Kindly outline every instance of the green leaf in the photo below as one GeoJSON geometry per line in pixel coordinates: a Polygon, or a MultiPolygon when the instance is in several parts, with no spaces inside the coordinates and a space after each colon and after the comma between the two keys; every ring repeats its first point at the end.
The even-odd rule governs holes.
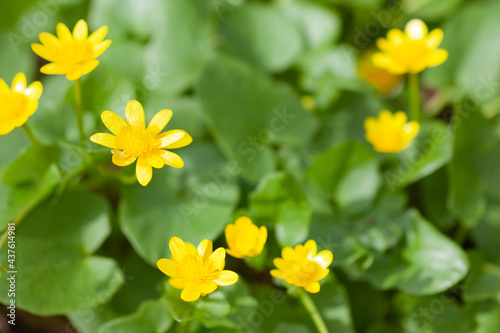
{"type": "Polygon", "coordinates": [[[303,52],[304,46],[298,27],[288,20],[280,7],[274,5],[253,3],[251,4],[246,4],[237,8],[226,16],[221,24],[221,31],[222,37],[225,43],[223,47],[225,52],[245,60],[257,67],[272,71],[281,71],[292,65],[299,55],[303,52]]]}
{"type": "Polygon", "coordinates": [[[500,206],[491,204],[488,208],[484,217],[480,219],[477,225],[472,230],[472,237],[476,246],[483,251],[486,256],[491,260],[500,260],[500,244],[498,235],[500,234],[500,206]]]}
{"type": "Polygon", "coordinates": [[[341,18],[339,13],[333,9],[313,3],[301,0],[296,1],[291,1],[284,3],[280,9],[284,12],[285,16],[298,27],[301,33],[305,47],[312,49],[333,43],[338,40],[341,34],[342,26],[341,18]]]}
{"type": "Polygon", "coordinates": [[[214,133],[219,146],[228,158],[235,161],[241,169],[244,176],[249,180],[254,182],[258,181],[261,177],[275,169],[276,161],[269,144],[280,144],[292,146],[306,146],[309,142],[318,122],[303,109],[297,96],[290,87],[282,83],[274,82],[258,73],[253,69],[245,64],[234,59],[219,56],[207,65],[200,79],[198,90],[204,112],[214,133]]]}
{"type": "Polygon", "coordinates": [[[307,173],[307,178],[333,197],[334,201],[338,204],[341,210],[347,213],[358,213],[365,210],[371,206],[381,184],[380,173],[379,175],[378,164],[372,149],[365,144],[353,141],[346,141],[329,149],[317,156],[311,167],[307,173]]]}
{"type": "MultiPolygon", "coordinates": [[[[18,271],[16,278],[16,306],[35,314],[46,315],[62,314],[86,310],[107,302],[123,283],[123,276],[115,261],[109,258],[92,255],[101,245],[110,233],[108,206],[104,200],[86,192],[75,192],[63,195],[57,203],[46,202],[32,211],[16,229],[15,245],[16,257],[15,267],[18,271]]],[[[0,299],[5,305],[10,301],[7,297],[8,281],[2,277],[0,281],[0,299]]],[[[6,252],[7,246],[2,250],[6,252]]]]}
{"type": "Polygon", "coordinates": [[[251,215],[267,224],[275,225],[277,242],[283,247],[288,246],[293,246],[304,241],[307,236],[312,213],[310,206],[300,184],[291,175],[281,172],[277,172],[265,176],[258,185],[254,192],[250,193],[250,207],[251,215]]]}
{"type": "Polygon", "coordinates": [[[470,273],[465,282],[463,294],[464,299],[468,302],[476,302],[492,300],[495,301],[500,302],[500,266],[487,262],[482,254],[478,251],[472,251],[468,253],[471,264],[471,268],[470,273]]]}
{"type": "Polygon", "coordinates": [[[444,165],[450,160],[452,153],[452,135],[447,125],[439,121],[433,121],[429,120],[421,123],[421,128],[419,133],[410,146],[397,154],[397,163],[384,172],[384,178],[391,189],[398,189],[415,182],[431,174],[444,165]]]}
{"type": "Polygon", "coordinates": [[[216,148],[210,145],[204,145],[184,148],[178,152],[185,162],[185,166],[180,170],[166,167],[161,170],[155,170],[152,181],[147,187],[143,187],[138,184],[123,189],[123,197],[119,207],[119,219],[122,230],[140,256],[153,265],[161,258],[170,258],[170,252],[168,246],[169,241],[173,235],[197,245],[203,239],[214,239],[218,237],[230,219],[235,205],[239,196],[239,190],[235,183],[236,170],[234,164],[226,162],[216,148]]]}
{"type": "Polygon", "coordinates": [[[500,92],[500,87],[497,83],[500,77],[500,65],[497,60],[500,56],[500,45],[491,42],[500,32],[500,22],[498,18],[500,11],[500,5],[496,2],[472,2],[463,6],[458,14],[454,15],[450,21],[444,26],[444,39],[441,47],[447,50],[450,57],[441,65],[431,69],[426,73],[427,77],[431,82],[440,86],[456,85],[459,91],[468,95],[482,105],[486,104],[496,98],[500,92]]]}
{"type": "Polygon", "coordinates": [[[375,286],[385,289],[394,287],[413,295],[430,295],[446,290],[465,277],[469,268],[469,261],[463,250],[455,243],[442,234],[431,224],[422,218],[417,212],[412,210],[408,214],[405,219],[406,227],[406,244],[401,248],[396,248],[389,254],[376,256],[374,264],[366,271],[366,276],[375,286]]]}
{"type": "Polygon", "coordinates": [[[136,312],[130,315],[112,320],[104,325],[99,329],[99,333],[134,333],[138,332],[145,333],[165,333],[173,323],[172,318],[168,314],[168,303],[165,299],[161,298],[156,300],[150,300],[142,303],[136,312]]]}
{"type": "Polygon", "coordinates": [[[453,150],[453,156],[450,169],[450,195],[449,199],[450,207],[454,214],[468,226],[474,226],[484,214],[486,206],[485,196],[487,193],[498,199],[500,198],[500,176],[495,167],[500,161],[500,139],[494,128],[490,126],[478,107],[470,99],[465,99],[459,105],[454,119],[455,127],[455,138],[453,150]]]}

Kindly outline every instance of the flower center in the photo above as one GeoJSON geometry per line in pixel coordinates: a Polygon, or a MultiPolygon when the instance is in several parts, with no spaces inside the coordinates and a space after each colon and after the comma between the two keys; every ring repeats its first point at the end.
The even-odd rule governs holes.
{"type": "Polygon", "coordinates": [[[399,62],[408,64],[412,64],[416,63],[420,61],[427,56],[429,52],[429,48],[426,44],[425,40],[410,40],[406,39],[402,44],[397,47],[395,47],[393,51],[393,55],[399,62]]]}
{"type": "Polygon", "coordinates": [[[316,280],[315,278],[322,269],[320,265],[316,262],[312,260],[302,260],[294,262],[285,272],[285,276],[284,277],[287,282],[299,286],[304,286],[316,280]]]}
{"type": "Polygon", "coordinates": [[[208,262],[206,262],[199,257],[186,257],[179,263],[179,267],[177,273],[179,278],[185,279],[186,281],[197,282],[203,282],[209,275],[215,271],[208,262]]]}
{"type": "Polygon", "coordinates": [[[82,41],[73,39],[73,40],[61,42],[62,45],[58,48],[56,53],[54,62],[61,63],[68,66],[74,66],[79,64],[93,59],[94,52],[93,48],[86,40],[82,41]]]}
{"type": "Polygon", "coordinates": [[[155,142],[155,136],[143,129],[130,126],[125,126],[120,132],[117,137],[116,141],[117,149],[121,149],[126,156],[140,157],[152,151],[153,149],[158,148],[155,142]]]}
{"type": "Polygon", "coordinates": [[[8,92],[10,93],[0,95],[0,118],[3,122],[12,120],[17,118],[22,115],[25,110],[26,110],[26,106],[28,102],[28,97],[22,93],[16,92],[8,92]]]}

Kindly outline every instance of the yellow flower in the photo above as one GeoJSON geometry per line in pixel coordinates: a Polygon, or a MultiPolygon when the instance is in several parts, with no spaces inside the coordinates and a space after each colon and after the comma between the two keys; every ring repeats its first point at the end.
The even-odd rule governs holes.
{"type": "Polygon", "coordinates": [[[367,51],[362,54],[358,59],[357,64],[357,68],[358,76],[363,80],[378,90],[381,94],[388,94],[393,91],[395,87],[399,85],[403,80],[403,76],[399,75],[392,74],[385,69],[375,66],[372,57],[374,53],[373,51],[367,51]]]}
{"type": "Polygon", "coordinates": [[[99,61],[95,59],[105,51],[111,43],[111,39],[103,41],[107,32],[107,26],[103,26],[89,36],[87,24],[84,20],[79,20],[75,26],[72,35],[67,26],[62,23],[58,23],[57,28],[57,37],[49,33],[44,32],[40,33],[39,37],[42,44],[32,44],[32,49],[36,54],[50,62],[39,70],[45,74],[66,74],[67,80],[78,80],[81,76],[89,73],[98,66],[99,61]]]}
{"type": "Polygon", "coordinates": [[[13,130],[16,127],[21,127],[36,110],[38,106],[38,100],[42,93],[42,84],[36,80],[27,87],[26,78],[23,73],[17,73],[13,80],[11,89],[1,78],[0,81],[0,135],[6,134],[13,130]]]}
{"type": "Polygon", "coordinates": [[[136,171],[136,175],[138,180],[141,185],[146,186],[150,181],[152,177],[152,167],[157,168],[162,168],[165,164],[177,168],[183,167],[184,163],[182,159],[176,154],[163,149],[169,149],[178,148],[186,146],[192,142],[191,136],[183,130],[172,130],[159,134],[167,124],[172,116],[172,110],[162,110],[155,115],[146,129],[144,111],[142,106],[137,100],[131,100],[126,107],[126,122],[116,114],[110,111],[106,111],[102,112],[101,117],[104,124],[114,135],[105,133],[94,134],[89,140],[106,147],[113,148],[112,152],[113,156],[112,161],[116,166],[126,166],[132,164],[137,158],[136,171]]]}
{"type": "Polygon", "coordinates": [[[388,153],[398,152],[411,145],[413,138],[418,134],[420,127],[419,123],[415,121],[407,122],[407,115],[402,111],[397,111],[394,115],[388,110],[384,110],[379,113],[378,118],[370,117],[365,120],[364,125],[366,133],[365,137],[374,147],[377,152],[388,153]]]}
{"type": "Polygon", "coordinates": [[[294,249],[290,247],[285,247],[282,251],[282,258],[278,258],[274,259],[274,264],[279,269],[271,270],[271,275],[284,280],[288,283],[292,285],[305,288],[305,290],[311,293],[317,293],[320,289],[319,281],[328,275],[329,271],[328,267],[333,259],[332,251],[324,250],[316,254],[317,246],[315,240],[309,240],[303,245],[297,245],[294,249]]]}
{"type": "Polygon", "coordinates": [[[236,258],[253,257],[259,255],[262,251],[267,239],[267,229],[263,226],[259,228],[255,225],[252,222],[248,217],[241,217],[236,220],[235,224],[230,224],[225,227],[225,235],[229,249],[227,251],[228,254],[236,258]]]}
{"type": "Polygon", "coordinates": [[[235,272],[223,269],[225,265],[225,248],[219,248],[212,252],[212,242],[206,239],[201,242],[197,249],[190,243],[185,242],[177,237],[172,237],[169,243],[169,247],[172,254],[172,260],[163,258],[157,261],[157,267],[165,274],[170,277],[169,282],[174,288],[183,289],[181,297],[184,301],[189,302],[197,300],[200,296],[204,296],[213,292],[220,286],[228,286],[237,282],[238,276],[235,272]]]}
{"type": "Polygon", "coordinates": [[[441,64],[448,58],[448,53],[445,49],[437,49],[443,38],[443,31],[440,29],[436,29],[428,33],[428,29],[425,23],[417,19],[413,19],[407,23],[404,32],[397,29],[391,29],[388,33],[386,39],[380,37],[377,41],[377,45],[381,52],[373,54],[373,61],[377,67],[386,69],[393,74],[418,73],[428,67],[436,66],[441,64]]]}

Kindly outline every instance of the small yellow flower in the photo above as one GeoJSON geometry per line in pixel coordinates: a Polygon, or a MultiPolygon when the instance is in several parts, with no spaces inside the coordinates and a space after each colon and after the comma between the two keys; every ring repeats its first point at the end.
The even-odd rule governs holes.
{"type": "Polygon", "coordinates": [[[11,88],[0,78],[0,135],[6,134],[13,130],[16,127],[21,127],[36,110],[38,106],[38,101],[42,93],[42,84],[38,81],[33,82],[27,87],[26,76],[22,73],[17,73],[13,79],[11,88]]]}
{"type": "Polygon", "coordinates": [[[320,288],[318,281],[322,279],[328,275],[329,271],[328,267],[333,259],[332,251],[324,250],[317,254],[317,246],[315,240],[309,240],[303,245],[297,245],[294,249],[290,247],[285,247],[282,251],[282,258],[278,258],[274,259],[274,265],[278,268],[270,272],[272,276],[285,280],[289,284],[300,287],[304,287],[307,292],[314,293],[319,292],[320,288]]]}
{"type": "Polygon", "coordinates": [[[67,80],[78,80],[81,76],[89,73],[98,66],[99,62],[96,58],[104,52],[111,44],[111,40],[107,40],[103,41],[107,32],[107,26],[103,26],[89,36],[87,24],[84,20],[79,20],[75,26],[72,34],[66,25],[62,23],[58,23],[57,28],[57,37],[49,33],[44,32],[40,33],[39,37],[42,44],[32,44],[32,49],[36,54],[50,62],[39,70],[45,74],[66,74],[67,80]]]}
{"type": "Polygon", "coordinates": [[[393,74],[418,73],[428,67],[436,66],[441,64],[448,58],[448,53],[445,49],[437,49],[443,38],[443,31],[440,29],[435,29],[429,33],[425,23],[417,19],[413,19],[407,23],[404,32],[397,29],[391,29],[387,34],[387,38],[378,38],[377,45],[381,52],[373,54],[373,61],[377,67],[386,69],[393,74]]]}
{"type": "Polygon", "coordinates": [[[172,259],[160,259],[157,263],[158,268],[165,274],[170,277],[169,282],[172,286],[179,289],[183,289],[181,296],[182,300],[189,302],[197,300],[200,296],[204,296],[213,292],[220,286],[228,286],[237,282],[238,276],[235,272],[223,269],[225,265],[225,249],[221,247],[212,252],[212,242],[206,239],[201,242],[197,249],[190,243],[182,241],[179,237],[172,237],[169,243],[169,247],[172,254],[172,259]]]}
{"type": "Polygon", "coordinates": [[[112,161],[116,166],[126,166],[132,164],[137,158],[136,171],[136,175],[138,180],[141,185],[146,186],[150,181],[152,177],[152,167],[157,168],[162,168],[165,164],[177,168],[183,167],[184,163],[180,156],[174,153],[164,150],[183,147],[191,143],[192,139],[188,133],[182,130],[172,130],[159,134],[171,119],[172,115],[172,110],[162,110],[155,115],[146,129],[145,124],[145,117],[143,108],[140,102],[133,100],[126,105],[126,122],[116,114],[110,111],[102,111],[101,118],[104,124],[114,135],[106,133],[101,133],[95,134],[89,139],[93,142],[113,149],[112,152],[113,156],[112,161]]]}
{"type": "Polygon", "coordinates": [[[368,51],[363,53],[362,53],[357,62],[357,68],[358,76],[363,80],[378,90],[381,94],[388,94],[394,90],[403,80],[403,76],[399,75],[392,74],[388,71],[375,65],[372,58],[374,51],[368,51]]]}
{"type": "Polygon", "coordinates": [[[402,111],[397,111],[394,115],[388,110],[382,110],[379,114],[377,119],[373,117],[369,117],[365,120],[364,125],[366,133],[365,137],[374,147],[375,150],[382,153],[391,153],[398,152],[411,145],[412,141],[419,131],[420,127],[419,123],[415,121],[411,121],[407,123],[407,115],[402,111]]]}
{"type": "Polygon", "coordinates": [[[262,251],[267,239],[267,229],[263,226],[259,228],[255,225],[252,222],[248,217],[243,216],[237,219],[235,223],[227,225],[225,229],[225,236],[229,248],[227,251],[228,254],[236,258],[253,257],[259,255],[262,251]]]}

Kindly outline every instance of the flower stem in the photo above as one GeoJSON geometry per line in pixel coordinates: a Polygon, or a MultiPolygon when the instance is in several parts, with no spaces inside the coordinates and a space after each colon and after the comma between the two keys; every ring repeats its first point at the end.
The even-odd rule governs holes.
{"type": "Polygon", "coordinates": [[[420,121],[421,112],[420,111],[420,88],[418,74],[416,73],[409,73],[409,90],[410,110],[411,120],[416,121],[420,121]]]}
{"type": "Polygon", "coordinates": [[[302,292],[299,298],[301,302],[311,317],[319,333],[328,333],[328,330],[324,321],[316,307],[314,303],[307,292],[302,292]]]}
{"type": "Polygon", "coordinates": [[[75,97],[76,115],[78,128],[80,139],[80,144],[83,144],[82,145],[86,143],[86,137],[84,132],[83,121],[83,117],[82,96],[82,87],[81,80],[80,78],[75,81],[75,97]]]}
{"type": "Polygon", "coordinates": [[[26,123],[21,126],[32,143],[40,152],[47,160],[50,163],[56,163],[57,166],[57,161],[55,161],[45,148],[36,138],[30,127],[26,123]]]}

